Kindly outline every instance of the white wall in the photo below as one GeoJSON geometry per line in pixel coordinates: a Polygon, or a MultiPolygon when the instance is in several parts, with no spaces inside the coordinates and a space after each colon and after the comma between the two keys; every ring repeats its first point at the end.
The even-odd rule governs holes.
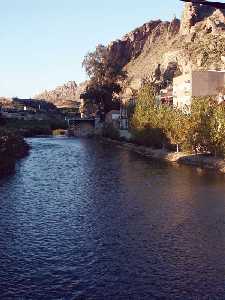
{"type": "Polygon", "coordinates": [[[186,105],[190,105],[191,104],[192,90],[191,85],[192,87],[192,78],[190,72],[189,74],[185,74],[178,77],[174,78],[173,83],[173,105],[176,107],[182,108],[183,107],[186,105]]]}
{"type": "Polygon", "coordinates": [[[173,79],[173,102],[174,106],[181,108],[187,105],[191,104],[192,97],[210,96],[214,96],[218,95],[218,89],[225,86],[225,72],[213,71],[192,71],[191,73],[182,75],[173,79]]]}
{"type": "Polygon", "coordinates": [[[225,72],[211,71],[193,71],[192,74],[192,95],[197,97],[204,96],[214,96],[218,94],[218,88],[224,87],[225,83],[225,72]]]}

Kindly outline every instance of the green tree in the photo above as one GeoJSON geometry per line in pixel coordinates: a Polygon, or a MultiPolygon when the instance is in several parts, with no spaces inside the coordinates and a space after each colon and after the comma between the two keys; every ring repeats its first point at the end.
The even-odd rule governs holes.
{"type": "Polygon", "coordinates": [[[211,118],[213,113],[214,105],[214,99],[211,97],[195,97],[192,101],[190,114],[189,119],[188,144],[190,148],[192,147],[197,154],[197,150],[203,151],[207,150],[209,148],[210,144],[210,126],[209,126],[211,118]]]}
{"type": "Polygon", "coordinates": [[[169,140],[170,144],[176,144],[176,149],[178,153],[180,149],[184,149],[186,145],[186,143],[189,125],[188,127],[188,116],[181,110],[177,108],[167,107],[163,108],[165,109],[164,117],[162,120],[164,131],[166,135],[169,140]]]}
{"type": "Polygon", "coordinates": [[[225,152],[225,108],[224,104],[220,104],[215,106],[210,121],[209,126],[210,124],[210,149],[212,153],[216,156],[219,155],[224,156],[225,152]]]}
{"type": "Polygon", "coordinates": [[[154,86],[150,84],[145,84],[141,89],[139,93],[137,98],[137,102],[131,122],[132,126],[132,130],[135,141],[141,144],[148,146],[152,146],[157,148],[161,148],[167,143],[167,139],[165,133],[163,129],[162,122],[164,114],[164,110],[156,105],[156,92],[154,86]]]}
{"type": "Polygon", "coordinates": [[[126,72],[123,71],[121,67],[110,54],[108,48],[102,45],[98,45],[94,51],[88,53],[85,57],[83,61],[83,65],[90,79],[89,83],[86,90],[82,96],[83,99],[87,100],[89,99],[96,103],[101,111],[105,114],[112,109],[118,108],[119,104],[118,95],[121,90],[120,82],[126,78],[126,72]]]}
{"type": "Polygon", "coordinates": [[[139,143],[149,146],[162,147],[176,144],[177,151],[186,149],[197,152],[210,152],[216,155],[225,156],[225,104],[218,104],[213,97],[193,97],[191,106],[186,108],[186,110],[160,105],[156,105],[154,87],[146,85],[140,90],[136,107],[132,118],[132,122],[134,139],[139,143]]]}
{"type": "Polygon", "coordinates": [[[154,127],[156,120],[154,116],[156,107],[155,106],[155,91],[153,86],[151,85],[146,85],[141,88],[141,89],[138,94],[137,99],[137,103],[132,117],[132,121],[133,127],[140,128],[141,128],[148,124],[148,125],[152,125],[152,127],[154,127]]]}

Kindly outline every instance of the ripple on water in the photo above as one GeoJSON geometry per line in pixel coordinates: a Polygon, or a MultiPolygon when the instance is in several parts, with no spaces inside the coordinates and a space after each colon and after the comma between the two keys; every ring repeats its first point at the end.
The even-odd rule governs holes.
{"type": "Polygon", "coordinates": [[[16,175],[0,180],[0,299],[50,300],[55,299],[194,299],[225,299],[225,276],[225,224],[224,219],[225,197],[224,179],[214,174],[199,174],[193,169],[184,167],[173,168],[163,163],[155,162],[111,145],[104,144],[91,140],[58,138],[29,139],[32,149],[30,156],[18,163],[16,175]]]}

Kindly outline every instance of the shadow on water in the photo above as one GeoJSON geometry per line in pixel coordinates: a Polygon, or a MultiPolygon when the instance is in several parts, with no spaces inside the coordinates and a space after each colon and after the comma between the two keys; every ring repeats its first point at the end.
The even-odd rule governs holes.
{"type": "Polygon", "coordinates": [[[30,139],[32,150],[30,156],[19,162],[15,175],[0,181],[0,287],[1,299],[221,299],[225,298],[224,280],[225,276],[225,233],[224,213],[225,209],[225,193],[224,177],[213,173],[199,172],[192,168],[180,166],[172,167],[164,163],[150,160],[111,145],[102,144],[92,140],[57,138],[30,139]]]}

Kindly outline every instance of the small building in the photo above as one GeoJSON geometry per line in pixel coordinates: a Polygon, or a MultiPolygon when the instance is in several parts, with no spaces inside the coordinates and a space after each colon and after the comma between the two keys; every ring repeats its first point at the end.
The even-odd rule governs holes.
{"type": "Polygon", "coordinates": [[[120,124],[120,111],[118,110],[111,110],[111,111],[107,113],[105,117],[105,121],[106,123],[110,123],[114,125],[113,126],[116,128],[119,128],[120,124]]]}
{"type": "Polygon", "coordinates": [[[68,135],[70,136],[81,137],[85,137],[93,135],[95,131],[95,119],[93,118],[74,118],[66,120],[68,121],[68,135]]]}
{"type": "Polygon", "coordinates": [[[162,105],[174,106],[173,105],[173,86],[171,85],[170,84],[167,88],[163,89],[161,89],[159,94],[156,98],[157,104],[162,105]]]}
{"type": "Polygon", "coordinates": [[[121,103],[120,110],[120,130],[128,130],[129,126],[128,115],[127,105],[125,104],[122,105],[121,103]]]}
{"type": "Polygon", "coordinates": [[[177,107],[181,108],[191,105],[192,97],[213,96],[218,96],[219,90],[225,86],[225,71],[210,70],[206,71],[202,70],[200,71],[191,71],[190,73],[186,73],[173,79],[173,105],[177,107]]]}
{"type": "Polygon", "coordinates": [[[18,110],[14,108],[1,108],[1,114],[4,118],[9,119],[23,119],[24,117],[23,115],[23,111],[18,110]]]}

